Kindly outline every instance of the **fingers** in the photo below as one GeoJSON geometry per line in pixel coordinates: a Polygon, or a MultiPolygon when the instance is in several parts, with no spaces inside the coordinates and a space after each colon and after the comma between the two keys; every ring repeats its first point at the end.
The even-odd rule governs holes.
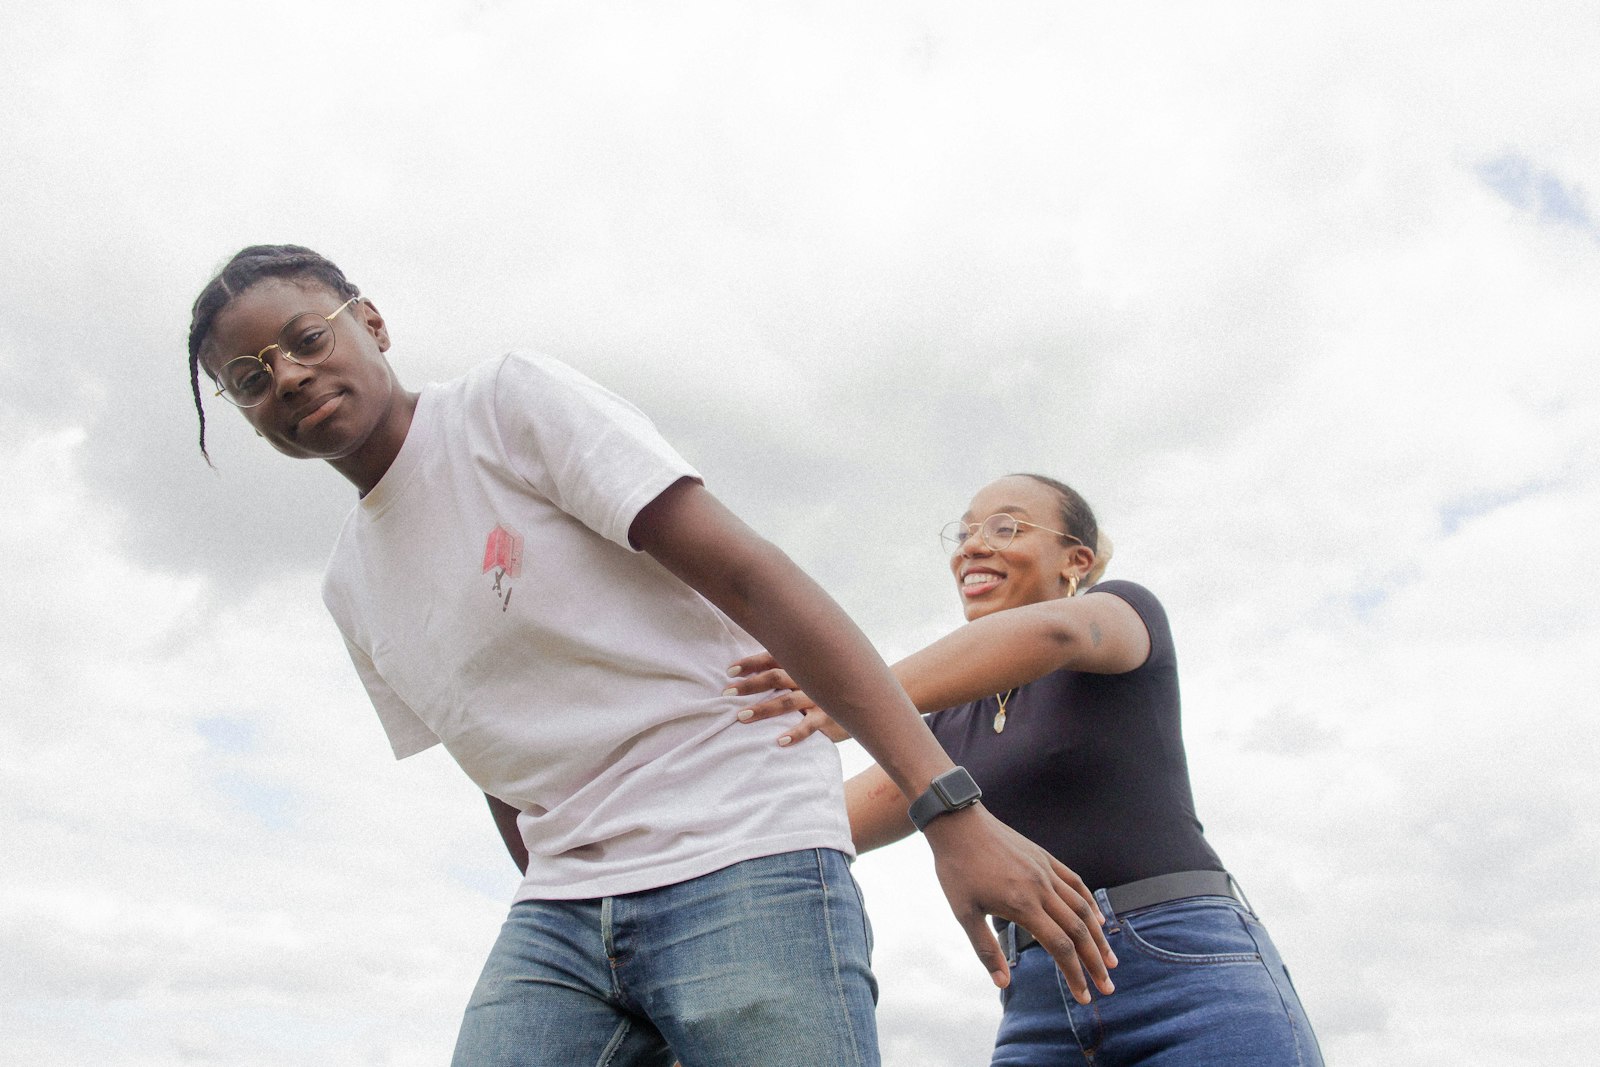
{"type": "Polygon", "coordinates": [[[819,709],[813,712],[807,712],[807,721],[816,721],[818,729],[831,740],[837,743],[850,739],[852,735],[842,726],[819,709]]]}
{"type": "Polygon", "coordinates": [[[738,721],[746,723],[758,722],[792,712],[802,712],[802,721],[777,738],[780,746],[791,745],[820,730],[836,741],[847,735],[834,724],[796,684],[793,678],[774,661],[770,654],[761,652],[738,661],[729,668],[729,675],[735,679],[724,691],[724,695],[747,695],[777,690],[776,694],[737,712],[738,721]]]}
{"type": "MultiPolygon", "coordinates": [[[[1100,957],[1108,968],[1116,968],[1118,961],[1105,936],[1103,928],[1105,919],[1092,892],[1078,875],[1052,856],[1051,861],[1055,875],[1064,883],[1069,893],[1067,900],[1087,925],[1100,957]],[[1077,911],[1074,899],[1083,901],[1089,909],[1088,914],[1077,911]]],[[[1110,989],[1102,988],[1103,993],[1110,989]]]]}
{"type": "Polygon", "coordinates": [[[804,713],[801,723],[791,729],[779,737],[777,743],[781,746],[787,746],[804,739],[819,730],[823,730],[826,725],[832,722],[831,718],[818,708],[814,707],[804,713]]]}
{"type": "Polygon", "coordinates": [[[1023,923],[1053,958],[1066,980],[1069,990],[1079,1003],[1086,1004],[1091,1000],[1088,985],[1091,981],[1102,994],[1110,995],[1116,989],[1107,969],[1116,965],[1115,957],[1106,941],[1094,911],[1083,904],[1080,898],[1073,897],[1078,908],[1062,914],[1059,902],[1054,909],[1047,903],[1046,911],[1052,914],[1041,924],[1045,932],[1023,923]]]}
{"type": "Polygon", "coordinates": [[[1075,999],[1084,1004],[1090,1003],[1089,982],[1103,994],[1109,995],[1115,988],[1108,971],[1118,964],[1102,929],[1104,919],[1092,894],[1076,873],[1051,858],[1054,894],[1043,901],[1045,917],[1035,926],[1022,922],[1056,961],[1075,999]]]}
{"type": "MultiPolygon", "coordinates": [[[[798,688],[793,678],[783,668],[775,667],[743,672],[736,676],[724,692],[728,695],[749,695],[770,690],[788,690],[798,688]]],[[[739,668],[737,664],[730,670],[739,668]]]]}
{"type": "Polygon", "coordinates": [[[742,677],[749,674],[770,670],[778,666],[776,660],[767,651],[763,650],[752,655],[736,661],[728,670],[729,677],[742,677]]]}
{"type": "Polygon", "coordinates": [[[1009,965],[994,933],[983,914],[966,913],[958,918],[967,935],[975,953],[989,974],[996,987],[1002,990],[1009,985],[1010,977],[1009,965]]]}
{"type": "Polygon", "coordinates": [[[1045,851],[998,822],[978,804],[929,823],[924,832],[935,851],[936,869],[957,917],[961,919],[977,954],[989,965],[984,946],[996,944],[986,931],[974,930],[964,919],[972,907],[1014,921],[1030,932],[1054,959],[1071,993],[1079,1003],[1089,1004],[1091,981],[1104,995],[1115,991],[1108,972],[1117,963],[1100,927],[1104,921],[1091,893],[1076,874],[1053,859],[1045,851]]]}
{"type": "MultiPolygon", "coordinates": [[[[780,693],[738,712],[737,717],[741,722],[755,722],[790,712],[808,713],[816,709],[816,705],[803,691],[791,690],[780,693]]],[[[813,727],[805,733],[811,732],[817,727],[813,727]]]]}

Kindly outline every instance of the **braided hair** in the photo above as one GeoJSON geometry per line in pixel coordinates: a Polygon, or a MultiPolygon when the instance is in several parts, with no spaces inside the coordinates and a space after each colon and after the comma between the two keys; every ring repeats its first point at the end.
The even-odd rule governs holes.
{"type": "Polygon", "coordinates": [[[240,250],[202,290],[194,303],[188,340],[191,387],[199,421],[199,444],[202,455],[210,465],[205,442],[205,416],[199,384],[199,354],[216,318],[231,301],[257,283],[268,278],[306,279],[324,285],[344,299],[359,296],[359,289],[348,280],[338,266],[312,250],[299,245],[255,245],[240,250]]]}

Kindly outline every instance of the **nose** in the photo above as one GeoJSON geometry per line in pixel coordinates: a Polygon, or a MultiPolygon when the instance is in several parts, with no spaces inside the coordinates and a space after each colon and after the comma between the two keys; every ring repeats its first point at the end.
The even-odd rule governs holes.
{"type": "Polygon", "coordinates": [[[971,557],[976,555],[989,554],[991,550],[983,538],[981,524],[973,524],[969,529],[966,536],[958,547],[957,555],[965,557],[971,557]]]}
{"type": "Polygon", "coordinates": [[[307,380],[314,376],[315,367],[307,367],[284,358],[280,353],[274,353],[272,359],[272,370],[276,387],[280,397],[289,397],[302,388],[307,380]]]}

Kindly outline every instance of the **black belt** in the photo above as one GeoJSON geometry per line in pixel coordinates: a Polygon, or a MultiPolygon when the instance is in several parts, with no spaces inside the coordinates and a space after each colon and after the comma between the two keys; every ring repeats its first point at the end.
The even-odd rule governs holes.
{"type": "MultiPolygon", "coordinates": [[[[1112,909],[1118,915],[1184,898],[1199,896],[1226,896],[1248,905],[1236,888],[1230,875],[1223,871],[1182,871],[1156,876],[1109,888],[1105,892],[1112,909]]],[[[1008,947],[1013,955],[1036,943],[1036,937],[1020,926],[994,916],[991,920],[998,934],[1006,934],[1008,927],[1014,928],[1015,945],[1008,947]]]]}

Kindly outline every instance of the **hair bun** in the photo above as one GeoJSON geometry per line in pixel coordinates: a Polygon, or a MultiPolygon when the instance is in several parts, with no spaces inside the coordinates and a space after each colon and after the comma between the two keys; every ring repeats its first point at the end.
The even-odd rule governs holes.
{"type": "Polygon", "coordinates": [[[1097,542],[1095,549],[1095,563],[1085,575],[1083,584],[1087,586],[1096,584],[1102,577],[1114,554],[1114,546],[1112,540],[1103,529],[1098,531],[1097,542]]]}

